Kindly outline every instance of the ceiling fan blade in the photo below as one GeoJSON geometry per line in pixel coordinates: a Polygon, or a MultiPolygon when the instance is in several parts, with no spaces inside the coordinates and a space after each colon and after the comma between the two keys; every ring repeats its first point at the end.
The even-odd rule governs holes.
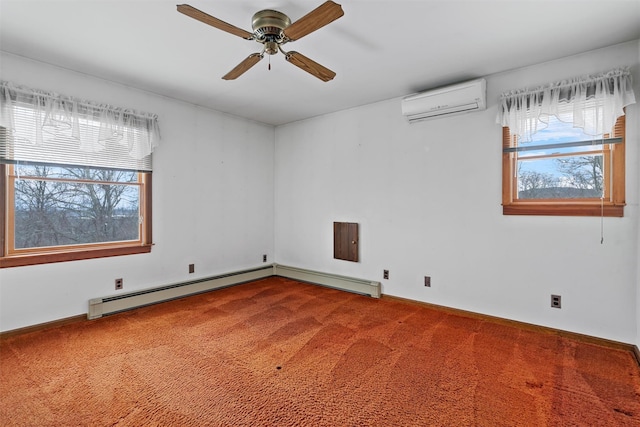
{"type": "Polygon", "coordinates": [[[290,41],[295,41],[320,28],[330,23],[344,15],[341,5],[337,4],[330,0],[324,3],[309,13],[293,23],[283,31],[290,41]]]}
{"type": "Polygon", "coordinates": [[[186,4],[177,5],[177,11],[202,22],[224,31],[245,39],[253,40],[253,34],[238,27],[234,26],[186,4]]]}
{"type": "Polygon", "coordinates": [[[286,60],[294,65],[311,74],[323,81],[326,82],[331,80],[335,77],[336,73],[323,66],[303,55],[295,51],[291,51],[286,54],[286,60]]]}
{"type": "Polygon", "coordinates": [[[264,56],[260,53],[254,53],[250,55],[234,68],[224,76],[221,78],[227,80],[233,80],[240,76],[260,61],[264,56]]]}

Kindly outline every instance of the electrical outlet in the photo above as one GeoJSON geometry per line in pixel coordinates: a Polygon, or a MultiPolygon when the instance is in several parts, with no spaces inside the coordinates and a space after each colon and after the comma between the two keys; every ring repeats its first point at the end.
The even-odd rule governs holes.
{"type": "Polygon", "coordinates": [[[551,295],[551,307],[560,309],[561,307],[561,296],[559,295],[551,295]]]}
{"type": "Polygon", "coordinates": [[[389,270],[384,270],[383,273],[383,279],[389,279],[389,270]]]}
{"type": "Polygon", "coordinates": [[[427,287],[431,287],[431,277],[429,276],[424,276],[424,286],[427,287]]]}
{"type": "Polygon", "coordinates": [[[267,256],[265,253],[263,256],[263,262],[267,262],[267,256]]]}
{"type": "Polygon", "coordinates": [[[119,279],[115,279],[115,288],[116,290],[120,290],[123,289],[123,279],[121,278],[117,278],[119,279]]]}
{"type": "Polygon", "coordinates": [[[189,264],[188,269],[188,271],[190,274],[195,272],[195,265],[193,264],[189,264]]]}

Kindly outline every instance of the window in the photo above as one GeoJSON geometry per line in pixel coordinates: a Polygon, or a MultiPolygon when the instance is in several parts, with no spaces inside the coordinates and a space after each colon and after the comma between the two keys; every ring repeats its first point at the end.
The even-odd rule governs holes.
{"type": "Polygon", "coordinates": [[[529,143],[519,143],[516,135],[512,135],[508,127],[503,127],[503,213],[507,215],[561,215],[584,216],[622,216],[625,203],[625,148],[624,144],[625,128],[625,116],[620,116],[611,134],[593,136],[585,135],[580,129],[573,128],[571,123],[563,123],[554,116],[549,118],[549,127],[535,134],[529,143]]]}
{"type": "Polygon", "coordinates": [[[151,205],[147,202],[151,189],[151,174],[111,169],[98,169],[50,165],[2,165],[5,184],[2,189],[6,192],[3,198],[6,202],[4,235],[5,239],[4,257],[0,259],[1,266],[5,267],[136,253],[149,252],[151,239],[151,205]]]}
{"type": "Polygon", "coordinates": [[[635,102],[629,69],[619,69],[596,76],[588,76],[555,83],[531,91],[526,89],[504,93],[501,98],[501,111],[497,121],[503,125],[502,167],[503,171],[502,192],[503,215],[623,216],[625,201],[625,124],[624,107],[635,102]]]}
{"type": "Polygon", "coordinates": [[[0,231],[0,267],[9,267],[150,252],[151,243],[151,153],[158,135],[156,117],[16,86],[2,81],[1,91],[0,154],[0,216],[2,224],[0,231]]]}

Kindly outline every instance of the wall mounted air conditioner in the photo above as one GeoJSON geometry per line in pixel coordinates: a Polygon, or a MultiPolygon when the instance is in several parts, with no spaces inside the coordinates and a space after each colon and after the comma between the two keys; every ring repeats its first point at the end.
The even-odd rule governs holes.
{"type": "Polygon", "coordinates": [[[439,88],[407,96],[402,99],[402,114],[407,117],[409,123],[450,115],[482,110],[486,109],[486,82],[484,78],[474,80],[439,88]]]}

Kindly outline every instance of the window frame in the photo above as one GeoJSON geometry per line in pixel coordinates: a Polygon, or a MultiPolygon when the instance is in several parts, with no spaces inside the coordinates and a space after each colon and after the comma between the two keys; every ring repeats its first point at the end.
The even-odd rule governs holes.
{"type": "Polygon", "coordinates": [[[11,238],[13,231],[11,220],[13,216],[13,204],[11,203],[13,191],[10,184],[14,181],[9,178],[10,165],[2,163],[0,167],[0,222],[2,226],[0,230],[0,268],[14,267],[79,260],[145,253],[151,252],[152,240],[152,172],[138,172],[138,176],[140,188],[140,213],[142,217],[142,221],[139,240],[135,241],[95,243],[83,245],[69,245],[28,250],[21,250],[16,253],[14,248],[9,248],[9,242],[15,240],[11,238]]]}
{"type": "Polygon", "coordinates": [[[621,143],[609,144],[605,151],[605,156],[611,155],[611,173],[604,174],[605,194],[609,195],[608,200],[594,199],[561,199],[517,200],[517,153],[504,151],[517,146],[517,137],[511,134],[509,127],[503,127],[502,132],[502,197],[503,215],[538,215],[561,216],[591,216],[624,217],[625,192],[625,116],[621,115],[617,120],[609,137],[622,139],[621,143]]]}

